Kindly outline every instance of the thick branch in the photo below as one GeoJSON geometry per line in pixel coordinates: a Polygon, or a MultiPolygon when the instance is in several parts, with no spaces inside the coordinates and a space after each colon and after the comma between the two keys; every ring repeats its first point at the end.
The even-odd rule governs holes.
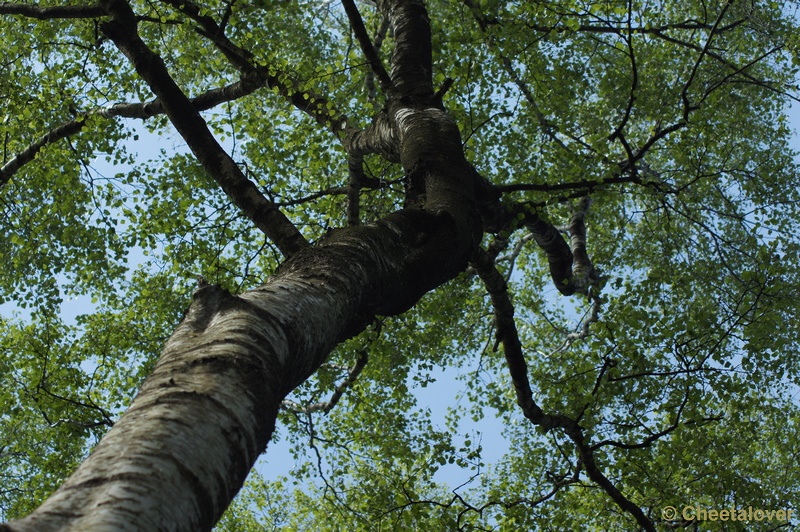
{"type": "Polygon", "coordinates": [[[589,258],[586,247],[585,215],[589,205],[589,199],[584,197],[575,206],[568,225],[570,236],[570,244],[566,242],[560,231],[552,224],[544,220],[520,203],[510,208],[511,218],[508,222],[515,228],[523,224],[530,232],[538,246],[544,251],[547,258],[551,276],[556,287],[562,294],[567,295],[578,293],[587,293],[588,288],[598,280],[598,276],[589,258]]]}
{"type": "Polygon", "coordinates": [[[387,112],[383,111],[376,115],[371,124],[365,130],[353,130],[349,131],[344,141],[345,150],[352,156],[361,156],[369,154],[378,154],[388,161],[395,163],[400,162],[400,139],[392,121],[387,112]]]}
{"type": "Polygon", "coordinates": [[[573,257],[572,274],[570,280],[570,284],[574,292],[581,293],[586,293],[587,288],[597,280],[597,274],[588,255],[586,244],[586,239],[585,216],[590,204],[589,197],[583,197],[574,208],[569,223],[570,244],[573,257]]]}
{"type": "Polygon", "coordinates": [[[87,530],[210,530],[243,482],[273,432],[278,407],[286,394],[316,371],[336,344],[362,331],[378,315],[393,315],[407,311],[423,295],[464,270],[472,244],[459,239],[458,224],[450,218],[418,210],[396,212],[377,224],[335,230],[318,243],[300,251],[281,266],[277,274],[262,287],[237,297],[218,287],[206,284],[198,289],[186,317],[169,340],[158,363],[131,406],[71,478],[32,515],[0,528],[17,532],[83,532],[87,530]]]}
{"type": "Polygon", "coordinates": [[[172,79],[162,59],[148,48],[137,33],[135,15],[125,0],[104,0],[103,4],[111,16],[111,21],[103,24],[102,30],[130,60],[140,77],[145,80],[164,106],[164,111],[199,161],[211,176],[242,211],[262,231],[275,243],[284,255],[289,256],[308,245],[297,229],[279,209],[262,194],[255,185],[245,177],[241,170],[214,138],[206,123],[183,92],[172,79]]]}
{"type": "Polygon", "coordinates": [[[491,298],[495,316],[496,339],[503,344],[503,351],[514,388],[517,402],[526,418],[536,425],[549,429],[561,425],[563,419],[546,417],[540,407],[535,403],[527,373],[527,367],[522,350],[513,316],[514,308],[509,298],[506,283],[487,253],[480,249],[472,256],[471,262],[485,286],[491,298]]]}
{"type": "Polygon", "coordinates": [[[33,161],[38,152],[45,146],[57,142],[57,141],[75,134],[82,130],[86,122],[86,117],[83,116],[79,118],[61,125],[51,130],[13,157],[4,165],[0,169],[0,187],[3,187],[14,174],[27,163],[33,161]]]}
{"type": "Polygon", "coordinates": [[[570,248],[557,228],[551,224],[533,215],[529,215],[525,224],[539,247],[544,251],[547,258],[552,279],[557,289],[564,295],[572,295],[574,290],[570,282],[572,275],[573,256],[570,248]]]}
{"type": "Polygon", "coordinates": [[[434,92],[432,81],[432,55],[430,22],[423,0],[378,0],[377,4],[380,10],[389,21],[394,33],[395,47],[392,56],[392,82],[400,95],[411,98],[431,98],[434,92]]]}

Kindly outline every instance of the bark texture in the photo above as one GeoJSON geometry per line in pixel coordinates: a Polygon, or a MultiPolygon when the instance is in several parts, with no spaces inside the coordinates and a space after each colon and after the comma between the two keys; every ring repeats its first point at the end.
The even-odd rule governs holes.
{"type": "Polygon", "coordinates": [[[187,315],[166,345],[164,352],[133,404],[70,479],[34,513],[1,529],[18,531],[161,530],[208,530],[217,522],[272,434],[279,405],[288,392],[314,372],[337,343],[361,331],[376,314],[396,314],[410,308],[422,295],[464,269],[472,245],[459,243],[453,218],[420,210],[398,212],[378,224],[337,231],[312,248],[297,253],[265,286],[237,297],[212,284],[197,288],[187,315]]]}
{"type": "MultiPolygon", "coordinates": [[[[390,80],[382,80],[391,90],[387,103],[367,129],[349,134],[343,145],[355,163],[366,153],[378,153],[402,166],[407,179],[407,207],[377,223],[336,230],[314,245],[308,245],[277,207],[258,193],[210,134],[196,108],[170,76],[162,60],[138,37],[135,15],[125,0],[100,0],[109,18],[100,28],[129,59],[157,96],[158,102],[203,165],[242,210],[278,244],[288,258],[266,285],[237,297],[216,286],[199,286],[186,316],[167,343],[159,361],[132,404],[91,455],[43,505],[26,518],[0,526],[2,531],[209,530],[218,521],[272,435],[279,406],[286,395],[320,366],[336,344],[360,332],[377,315],[395,315],[410,309],[421,296],[462,272],[477,249],[483,233],[481,215],[488,220],[502,210],[496,194],[485,195],[486,184],[465,159],[458,127],[444,110],[432,87],[430,25],[421,0],[380,0],[377,5],[392,27],[396,45],[392,58],[390,80]]],[[[562,257],[547,257],[566,270],[572,266],[568,247],[561,239],[562,257]]]]}
{"type": "MultiPolygon", "coordinates": [[[[475,174],[463,155],[458,128],[435,101],[430,80],[430,37],[422,2],[383,2],[399,42],[393,61],[392,80],[400,94],[389,103],[374,133],[362,133],[359,151],[368,152],[377,144],[397,155],[415,191],[415,208],[398,211],[376,224],[337,230],[313,246],[285,245],[289,258],[266,285],[237,297],[216,286],[199,286],[187,315],[167,343],[158,364],[127,411],[78,470],[35,513],[0,528],[7,531],[176,530],[197,531],[212,528],[243,483],[253,463],[266,446],[273,431],[278,408],[285,396],[319,367],[336,344],[361,331],[376,316],[406,312],[421,296],[463,271],[483,232],[474,205],[475,174]],[[414,46],[415,38],[426,35],[427,45],[414,46]]],[[[229,171],[216,164],[228,164],[215,143],[198,141],[199,115],[169,77],[162,63],[137,37],[132,11],[125,1],[113,0],[103,2],[112,19],[102,27],[128,57],[158,96],[166,112],[212,175],[219,176],[224,188],[229,171]]]]}

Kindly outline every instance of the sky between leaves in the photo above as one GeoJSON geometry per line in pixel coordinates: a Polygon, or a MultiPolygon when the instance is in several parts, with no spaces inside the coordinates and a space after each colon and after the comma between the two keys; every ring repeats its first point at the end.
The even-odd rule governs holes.
{"type": "MultiPolygon", "coordinates": [[[[608,470],[646,508],[691,498],[716,505],[733,500],[778,505],[796,501],[799,473],[789,462],[797,423],[796,314],[797,182],[778,101],[744,76],[710,90],[732,70],[706,57],[691,94],[706,105],[692,114],[693,126],[664,139],[649,152],[641,173],[685,194],[629,185],[598,187],[588,223],[592,258],[607,278],[606,301],[592,338],[559,352],[565,330],[574,330],[574,308],[556,295],[540,253],[530,241],[515,258],[514,292],[522,335],[539,398],[552,410],[582,414],[595,442],[638,442],[670,425],[677,409],[685,423],[654,448],[601,447],[608,470]]],[[[3,435],[14,444],[3,465],[6,481],[25,488],[26,498],[5,492],[2,507],[10,515],[25,512],[72,467],[128,400],[182,313],[198,273],[235,291],[258,284],[274,267],[279,256],[174,141],[139,133],[138,142],[108,119],[91,116],[88,131],[51,147],[2,189],[4,270],[0,275],[5,316],[13,298],[33,324],[3,322],[3,435]]],[[[491,316],[480,285],[464,277],[426,299],[410,316],[387,320],[380,336],[356,339],[335,353],[331,364],[293,398],[302,403],[324,400],[359,351],[368,346],[371,360],[359,381],[330,415],[315,418],[316,447],[307,418],[286,413],[284,441],[310,458],[292,471],[303,483],[314,477],[319,452],[325,476],[318,494],[298,496],[270,485],[274,498],[311,519],[334,512],[343,526],[372,518],[432,526],[453,516],[411,500],[451,501],[449,490],[427,482],[487,473],[459,491],[475,505],[514,493],[522,502],[502,511],[466,512],[477,526],[487,519],[503,526],[585,526],[596,512],[615,508],[584,483],[559,492],[550,504],[530,505],[576,465],[565,441],[556,434],[539,435],[519,421],[501,359],[491,352],[491,316]],[[461,392],[460,413],[427,415],[420,397],[441,409],[461,392]],[[445,377],[435,395],[417,389],[444,367],[464,380],[445,377]],[[505,434],[495,440],[468,434],[475,427],[505,434]],[[484,409],[499,416],[458,423],[484,409]],[[495,445],[511,452],[500,459],[495,445]]],[[[631,25],[624,2],[562,3],[575,11],[568,17],[549,4],[483,2],[485,21],[506,20],[483,31],[470,10],[431,1],[438,85],[448,76],[457,80],[444,102],[462,128],[467,156],[498,185],[556,183],[607,178],[613,170],[606,160],[625,156],[624,142],[607,140],[626,115],[630,82],[625,33],[580,32],[603,17],[631,25]],[[513,56],[512,69],[537,91],[532,102],[500,58],[513,56]],[[562,29],[544,35],[535,24],[562,29]]],[[[63,27],[3,17],[7,79],[1,80],[6,153],[14,153],[30,139],[79,112],[123,100],[146,101],[151,96],[108,44],[88,51],[79,44],[96,40],[93,23],[63,27]]],[[[343,186],[341,150],[330,134],[286,105],[283,96],[262,92],[206,115],[248,176],[280,203],[312,240],[341,223],[346,201],[340,193],[295,205],[297,198],[343,186]]],[[[275,4],[279,18],[257,2],[232,22],[229,36],[270,69],[288,69],[309,83],[300,94],[320,91],[365,125],[376,103],[364,97],[365,63],[354,43],[341,44],[342,13],[334,3],[275,4]]],[[[645,33],[634,38],[641,84],[625,130],[628,144],[641,146],[680,117],[680,86],[695,65],[691,53],[645,33]]],[[[224,58],[186,26],[167,24],[179,15],[152,4],[154,19],[141,26],[185,88],[193,94],[236,77],[224,58]]],[[[744,63],[790,34],[786,21],[771,23],[782,6],[766,1],[750,14],[745,32],[725,34],[716,44],[744,63]]],[[[403,193],[397,170],[375,158],[367,160],[369,174],[385,186],[364,192],[361,215],[366,223],[397,207],[403,193]]],[[[677,20],[703,3],[636,4],[648,20],[677,20]]],[[[567,210],[546,192],[511,192],[512,200],[543,204],[548,216],[562,223],[567,210]]],[[[763,77],[787,75],[778,59],[751,69],[763,77]]],[[[697,46],[708,34],[708,28],[673,32],[697,46]]],[[[271,518],[302,527],[303,518],[279,512],[271,518]]],[[[364,8],[368,28],[377,31],[381,22],[364,8]]],[[[246,506],[270,503],[255,493],[246,506]]],[[[147,123],[155,131],[165,122],[158,116],[147,123]]],[[[736,2],[730,17],[747,15],[736,2]]],[[[582,316],[587,302],[575,299],[582,316]]]]}

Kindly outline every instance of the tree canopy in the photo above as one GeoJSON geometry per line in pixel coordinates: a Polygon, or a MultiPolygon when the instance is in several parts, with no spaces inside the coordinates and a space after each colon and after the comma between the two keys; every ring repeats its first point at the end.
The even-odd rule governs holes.
{"type": "Polygon", "coordinates": [[[749,519],[707,520],[703,530],[771,530],[799,522],[800,478],[799,350],[800,174],[787,113],[799,96],[800,32],[796,3],[761,0],[375,0],[97,0],[1,3],[0,220],[0,392],[0,521],[0,530],[88,530],[129,519],[129,529],[228,530],[666,530],[698,523],[694,510],[750,511],[749,519]],[[268,440],[288,439],[298,464],[290,478],[269,476],[270,452],[230,504],[268,440]],[[503,454],[484,446],[481,428],[499,426],[508,448],[503,454]],[[419,398],[437,378],[452,384],[435,408],[419,398]],[[753,519],[752,509],[794,511],[793,518],[753,519]],[[454,470],[465,479],[459,486],[441,480],[454,470]],[[108,517],[123,498],[141,500],[108,517]]]}

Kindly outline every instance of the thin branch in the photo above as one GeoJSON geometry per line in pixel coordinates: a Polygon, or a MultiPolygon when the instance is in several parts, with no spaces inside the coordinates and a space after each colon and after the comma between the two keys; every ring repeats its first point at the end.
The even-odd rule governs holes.
{"type": "Polygon", "coordinates": [[[343,396],[345,392],[358,378],[368,362],[368,353],[366,348],[359,353],[359,356],[352,368],[349,369],[347,377],[339,384],[336,387],[330,399],[326,402],[320,402],[305,406],[300,405],[294,401],[284,400],[282,406],[295,413],[300,413],[309,414],[315,412],[321,412],[326,414],[332,410],[343,396]]]}
{"type": "Polygon", "coordinates": [[[534,97],[533,93],[528,86],[518,74],[511,61],[507,56],[501,53],[496,44],[495,40],[489,32],[489,22],[481,12],[479,6],[472,0],[463,0],[464,5],[468,7],[479,28],[484,35],[488,46],[492,49],[499,58],[505,71],[524,96],[526,101],[536,117],[537,121],[545,135],[567,152],[570,151],[564,143],[556,134],[559,129],[556,125],[547,119],[534,97]]]}
{"type": "MultiPolygon", "coordinates": [[[[377,92],[374,81],[375,75],[372,69],[370,69],[365,76],[365,83],[367,90],[367,97],[369,101],[376,110],[378,108],[377,97],[377,92]]],[[[373,40],[373,46],[376,51],[379,51],[389,29],[389,19],[386,17],[382,17],[380,25],[373,40]]]]}
{"type": "MultiPolygon", "coordinates": [[[[116,117],[141,119],[145,120],[151,117],[165,113],[161,100],[155,99],[149,102],[141,103],[120,103],[86,112],[74,119],[53,128],[16,155],[0,168],[0,187],[4,186],[13,175],[26,164],[33,161],[38,152],[45,146],[76,134],[82,131],[91,117],[112,118],[116,117]]],[[[196,111],[205,111],[225,102],[231,101],[247,95],[264,86],[261,79],[256,79],[252,76],[243,76],[241,80],[232,84],[202,93],[190,100],[196,111]]]]}
{"type": "Polygon", "coordinates": [[[689,100],[688,92],[697,74],[703,59],[708,53],[711,43],[724,16],[728,9],[732,5],[732,1],[728,0],[723,7],[710,31],[702,50],[696,60],[689,77],[682,89],[681,96],[684,106],[683,120],[688,121],[689,114],[694,109],[689,100]]]}
{"type": "Polygon", "coordinates": [[[160,0],[165,4],[169,5],[179,12],[187,16],[198,24],[197,32],[211,40],[229,61],[235,67],[241,72],[253,71],[254,67],[250,62],[252,54],[231,42],[224,33],[224,26],[219,26],[211,16],[202,14],[202,8],[190,0],[160,0]]]}
{"type": "MultiPolygon", "coordinates": [[[[583,197],[588,193],[605,186],[609,185],[630,183],[649,188],[665,194],[673,194],[680,192],[659,179],[642,180],[641,173],[654,177],[660,177],[658,173],[644,163],[642,159],[647,151],[659,140],[671,133],[686,126],[686,122],[682,121],[676,124],[657,131],[634,155],[632,160],[640,166],[632,164],[629,159],[618,164],[612,176],[598,179],[584,180],[550,184],[546,183],[519,183],[494,186],[498,191],[504,193],[510,192],[525,191],[553,192],[558,191],[576,191],[577,195],[572,197],[583,197]]],[[[567,198],[559,198],[560,203],[567,198]]]]}
{"type": "Polygon", "coordinates": [[[561,183],[550,184],[546,183],[522,183],[502,185],[496,185],[497,189],[501,192],[532,191],[551,192],[563,190],[581,190],[590,191],[598,187],[605,185],[627,183],[646,184],[636,175],[623,175],[619,174],[614,176],[610,177],[593,180],[585,180],[561,183]]]}
{"type": "Polygon", "coordinates": [[[325,189],[318,191],[303,197],[282,201],[275,202],[276,205],[282,207],[299,205],[319,198],[331,195],[343,195],[348,193],[348,187],[339,186],[325,189]]]}
{"type": "MultiPolygon", "coordinates": [[[[334,195],[344,195],[349,194],[350,190],[349,186],[339,186],[323,189],[300,198],[296,198],[283,201],[275,201],[276,205],[282,207],[299,205],[325,196],[334,195]]],[[[380,180],[363,175],[359,184],[359,189],[367,188],[372,190],[381,189],[399,183],[403,178],[384,182],[380,180]]]]}
{"type": "MultiPolygon", "coordinates": [[[[760,80],[745,72],[741,72],[742,76],[755,85],[762,87],[774,93],[782,95],[799,102],[800,98],[770,85],[770,81],[760,80]]],[[[742,70],[739,66],[712,50],[709,49],[704,52],[707,56],[712,58],[722,64],[736,71],[742,70]]],[[[704,48],[695,43],[691,43],[680,40],[667,35],[659,34],[659,37],[669,42],[680,45],[699,52],[703,52],[704,48]]]]}
{"type": "Polygon", "coordinates": [[[230,0],[228,3],[222,16],[219,25],[220,31],[224,33],[225,29],[227,26],[233,13],[233,7],[237,0],[230,0]]]}
{"type": "Polygon", "coordinates": [[[624,130],[630,118],[636,98],[636,91],[638,87],[638,71],[633,43],[633,35],[631,27],[633,12],[631,0],[629,0],[628,5],[627,30],[627,36],[625,39],[631,64],[631,70],[632,78],[628,102],[622,119],[614,131],[609,137],[609,142],[618,139],[622,145],[632,165],[633,152],[624,134],[624,130]]]}
{"type": "Polygon", "coordinates": [[[683,411],[690,397],[688,386],[685,394],[675,413],[674,421],[670,425],[659,431],[650,435],[641,441],[633,444],[627,444],[612,440],[604,440],[592,445],[591,448],[594,451],[606,446],[610,446],[627,450],[640,449],[649,447],[658,440],[663,437],[679,428],[683,411]]]}
{"type": "Polygon", "coordinates": [[[359,155],[350,155],[348,158],[348,170],[349,174],[347,192],[347,220],[349,225],[359,225],[360,221],[360,198],[361,182],[364,176],[363,163],[363,156],[359,155]]]}
{"type": "Polygon", "coordinates": [[[99,5],[75,6],[68,5],[64,6],[43,7],[36,4],[24,4],[9,2],[4,2],[0,4],[0,15],[20,15],[41,20],[62,19],[90,19],[102,17],[106,15],[105,10],[99,5]]]}
{"type": "MultiPolygon", "coordinates": [[[[577,29],[564,25],[555,25],[549,26],[533,23],[526,23],[526,27],[531,30],[548,34],[552,32],[563,33],[581,32],[586,33],[609,34],[620,34],[627,29],[634,34],[648,34],[663,37],[661,34],[665,31],[676,30],[688,30],[694,32],[700,30],[709,30],[713,27],[711,24],[690,20],[672,24],[664,24],[656,26],[631,26],[627,21],[624,28],[617,26],[611,25],[612,21],[605,21],[607,25],[580,24],[577,29]]],[[[743,19],[719,28],[718,33],[729,31],[741,25],[745,21],[743,19]]]]}
{"type": "MultiPolygon", "coordinates": [[[[711,93],[739,75],[744,74],[747,69],[756,64],[757,64],[771,55],[785,48],[783,45],[774,47],[740,67],[735,69],[718,81],[710,86],[704,91],[704,95],[701,101],[705,100],[711,93]]],[[[759,83],[757,84],[763,87],[763,84],[759,83]]]]}
{"type": "MultiPolygon", "coordinates": [[[[600,288],[596,290],[588,290],[587,295],[591,303],[591,307],[584,316],[577,331],[565,334],[564,342],[557,348],[548,355],[551,357],[568,348],[577,341],[582,340],[589,337],[591,333],[591,326],[599,320],[599,313],[602,306],[603,300],[600,294],[600,288]]],[[[597,280],[602,285],[602,279],[597,280]]]]}
{"type": "Polygon", "coordinates": [[[331,101],[308,88],[299,80],[289,73],[277,68],[273,65],[257,67],[252,64],[253,54],[233,43],[224,33],[224,24],[218,25],[212,17],[202,14],[201,8],[195,3],[185,0],[161,0],[198,24],[197,32],[212,42],[235,68],[245,76],[260,79],[261,86],[277,89],[280,94],[290,101],[296,108],[312,117],[318,123],[326,127],[341,140],[343,131],[347,128],[347,118],[345,114],[337,110],[331,101]]]}
{"type": "MultiPolygon", "coordinates": [[[[710,24],[688,20],[682,23],[664,25],[646,28],[632,26],[630,8],[623,27],[582,25],[579,31],[615,34],[625,39],[631,61],[632,75],[630,94],[623,118],[608,140],[619,139],[627,155],[627,161],[618,164],[613,176],[599,180],[554,184],[522,184],[504,185],[497,188],[504,192],[523,190],[551,191],[558,190],[591,190],[602,185],[617,183],[633,183],[652,187],[660,192],[673,193],[657,181],[644,181],[639,177],[636,163],[641,160],[654,144],[671,134],[687,126],[689,116],[698,106],[689,102],[688,91],[697,75],[700,64],[705,56],[712,58],[730,68],[734,71],[711,89],[713,89],[737,75],[741,75],[751,82],[772,91],[785,94],[765,81],[759,80],[746,72],[747,68],[775,51],[771,50],[741,67],[715,53],[710,46],[713,37],[740,26],[744,21],[740,20],[722,26],[721,22],[730,3],[724,7],[714,23],[710,24]],[[683,110],[681,119],[668,127],[659,128],[637,149],[632,148],[622,132],[632,113],[638,81],[637,65],[633,45],[634,34],[652,34],[669,42],[696,50],[700,52],[690,76],[682,90],[683,110]],[[704,46],[684,42],[664,34],[667,30],[710,30],[704,46]]],[[[547,120],[537,105],[531,90],[517,74],[510,60],[497,50],[488,29],[491,24],[497,24],[497,20],[487,19],[473,0],[463,0],[464,4],[470,9],[489,45],[494,48],[502,63],[504,68],[530,105],[544,132],[566,150],[567,148],[555,134],[552,123],[547,120]]],[[[568,27],[528,25],[533,29],[547,32],[572,30],[568,27]]],[[[594,151],[590,146],[584,145],[589,151],[594,151]]],[[[580,139],[571,139],[582,144],[580,139]]]]}
{"type": "MultiPolygon", "coordinates": [[[[552,498],[563,486],[578,482],[570,477],[555,483],[550,490],[536,499],[531,499],[524,497],[511,500],[491,500],[479,506],[475,506],[466,501],[461,495],[454,490],[452,498],[446,502],[431,500],[421,500],[415,499],[404,489],[407,502],[390,508],[382,513],[381,517],[397,512],[416,505],[428,505],[448,509],[459,503],[464,508],[459,511],[456,522],[458,526],[457,530],[467,530],[460,522],[468,512],[473,512],[481,516],[488,509],[497,506],[501,506],[506,509],[510,509],[522,505],[533,508],[552,498]]],[[[469,530],[475,530],[471,525],[469,530]]],[[[479,475],[475,475],[469,482],[479,475]]],[[[493,529],[480,529],[489,531],[493,529]]]]}

